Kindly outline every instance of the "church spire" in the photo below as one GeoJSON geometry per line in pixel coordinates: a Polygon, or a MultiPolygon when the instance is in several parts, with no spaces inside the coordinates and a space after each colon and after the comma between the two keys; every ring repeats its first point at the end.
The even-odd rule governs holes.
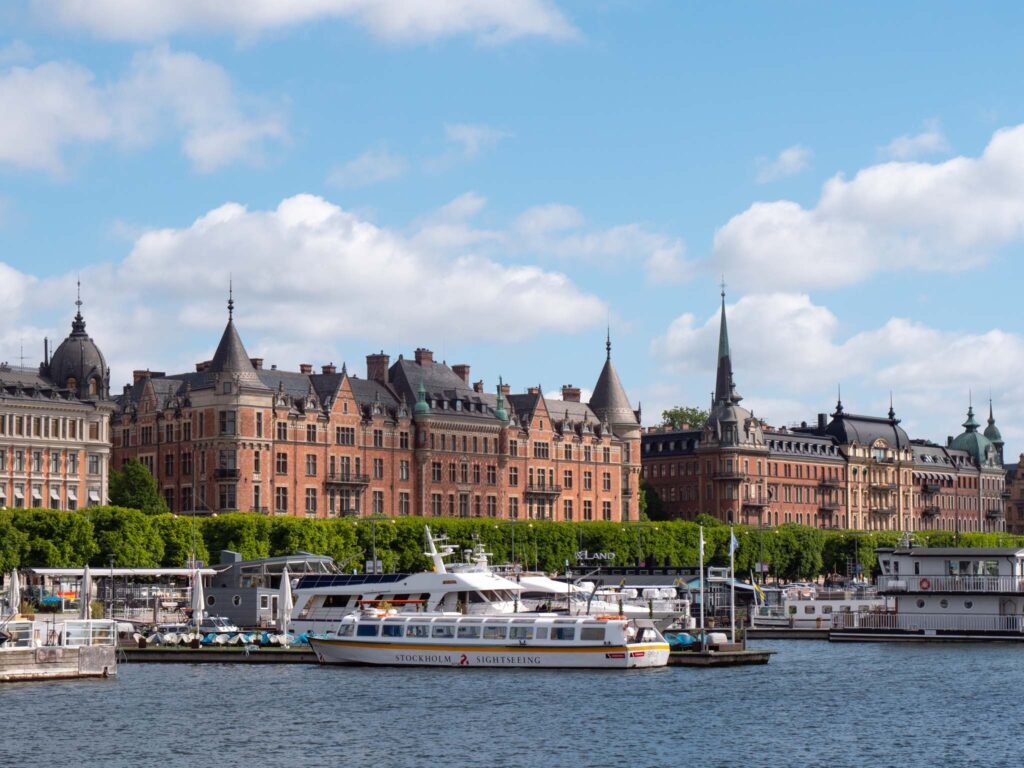
{"type": "Polygon", "coordinates": [[[728,335],[725,300],[725,284],[724,279],[721,285],[721,310],[715,394],[714,398],[716,403],[723,402],[738,402],[742,399],[735,390],[731,360],[731,355],[728,335]]]}

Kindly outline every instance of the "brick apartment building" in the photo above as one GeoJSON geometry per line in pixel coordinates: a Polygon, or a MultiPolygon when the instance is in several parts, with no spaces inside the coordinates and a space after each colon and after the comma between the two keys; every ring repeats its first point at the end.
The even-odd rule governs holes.
{"type": "Polygon", "coordinates": [[[79,299],[71,333],[50,355],[45,341],[43,362],[36,368],[0,364],[0,508],[44,508],[70,510],[107,503],[110,453],[109,427],[115,405],[109,398],[109,374],[103,354],[87,333],[79,299]]]}
{"type": "Polygon", "coordinates": [[[344,515],[411,515],[573,520],[637,520],[639,507],[640,441],[639,413],[632,409],[611,360],[611,344],[590,403],[581,403],[579,387],[563,386],[561,400],[546,399],[537,386],[517,395],[500,382],[492,394],[480,381],[470,383],[470,366],[437,363],[428,349],[417,349],[411,360],[400,356],[394,364],[384,352],[367,355],[365,379],[349,374],[346,367],[301,365],[298,371],[285,371],[248,356],[233,320],[233,302],[229,301],[228,323],[213,358],[180,375],[138,370],[120,398],[113,422],[114,466],[134,457],[149,468],[172,511],[240,510],[317,517],[344,515]]]}
{"type": "Polygon", "coordinates": [[[723,291],[715,394],[708,422],[702,429],[649,429],[642,437],[643,476],[671,517],[689,519],[706,512],[724,521],[760,525],[797,523],[825,528],[848,528],[864,530],[922,530],[1005,531],[1005,472],[1002,465],[1003,442],[991,411],[983,433],[970,407],[963,432],[943,445],[909,438],[891,406],[886,418],[847,414],[840,399],[831,415],[819,414],[815,424],[774,430],[743,407],[734,382],[723,291]]]}

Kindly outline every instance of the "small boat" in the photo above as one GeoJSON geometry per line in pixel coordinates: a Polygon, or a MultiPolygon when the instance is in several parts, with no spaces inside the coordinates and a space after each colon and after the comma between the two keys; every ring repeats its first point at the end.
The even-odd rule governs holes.
{"type": "Polygon", "coordinates": [[[467,616],[448,613],[402,614],[370,608],[349,615],[342,619],[336,632],[310,636],[309,643],[320,664],[351,664],[419,666],[560,668],[596,668],[617,669],[666,666],[669,656],[669,645],[651,620],[625,618],[621,616],[575,617],[536,614],[532,615],[467,616]]]}
{"type": "Polygon", "coordinates": [[[34,620],[15,617],[0,624],[0,682],[98,677],[106,678],[117,674],[117,635],[115,622],[110,620],[34,620]]]}

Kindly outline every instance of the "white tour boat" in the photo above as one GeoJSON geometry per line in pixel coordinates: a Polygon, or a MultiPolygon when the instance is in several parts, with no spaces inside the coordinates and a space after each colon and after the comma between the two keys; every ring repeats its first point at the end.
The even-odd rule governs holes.
{"type": "Polygon", "coordinates": [[[782,588],[763,588],[764,599],[757,606],[751,618],[751,625],[756,628],[830,629],[836,619],[853,614],[873,613],[891,608],[892,601],[871,588],[865,586],[849,589],[820,589],[812,585],[790,585],[782,588]]]}
{"type": "Polygon", "coordinates": [[[342,619],[335,632],[310,637],[310,645],[320,663],[415,666],[573,668],[605,668],[616,669],[666,666],[669,656],[669,645],[651,621],[608,616],[600,617],[567,617],[554,615],[472,616],[439,613],[413,614],[377,610],[370,608],[351,614],[342,619]]]}

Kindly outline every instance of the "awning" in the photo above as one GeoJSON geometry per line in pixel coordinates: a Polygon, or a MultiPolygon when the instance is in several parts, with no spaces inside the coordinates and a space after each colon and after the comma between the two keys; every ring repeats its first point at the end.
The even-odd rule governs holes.
{"type": "Polygon", "coordinates": [[[100,499],[98,490],[94,489],[90,489],[88,492],[88,497],[90,502],[99,503],[100,499]]]}
{"type": "Polygon", "coordinates": [[[77,490],[74,488],[69,488],[67,493],[69,500],[77,500],[77,490]]]}
{"type": "Polygon", "coordinates": [[[31,493],[33,500],[37,500],[42,501],[42,490],[39,488],[33,488],[31,493]]]}
{"type": "Polygon", "coordinates": [[[60,500],[60,493],[58,489],[55,488],[50,490],[50,498],[53,500],[60,500]]]}
{"type": "Polygon", "coordinates": [[[16,487],[14,490],[14,497],[18,499],[24,499],[24,493],[22,489],[16,487]]]}

